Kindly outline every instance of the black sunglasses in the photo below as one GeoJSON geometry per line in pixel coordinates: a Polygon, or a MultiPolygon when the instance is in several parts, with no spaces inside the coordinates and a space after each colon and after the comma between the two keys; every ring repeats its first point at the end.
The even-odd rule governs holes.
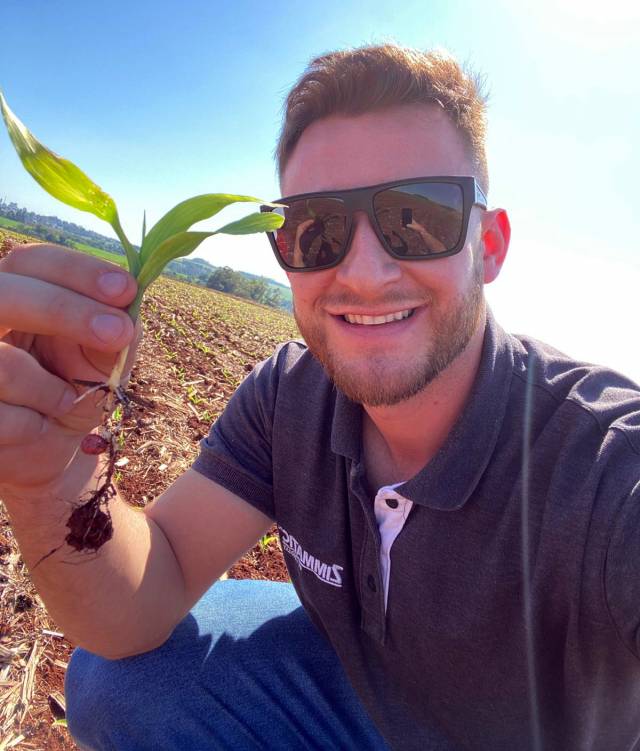
{"type": "Polygon", "coordinates": [[[284,208],[261,206],[261,212],[272,211],[284,216],[284,223],[278,230],[267,233],[278,262],[286,271],[297,272],[327,269],[339,264],[348,252],[353,234],[353,213],[360,210],[366,213],[383,247],[394,258],[404,260],[427,260],[454,255],[464,247],[471,210],[474,205],[487,209],[486,197],[474,177],[459,176],[417,178],[346,190],[310,193],[281,198],[274,203],[285,204],[284,208]]]}

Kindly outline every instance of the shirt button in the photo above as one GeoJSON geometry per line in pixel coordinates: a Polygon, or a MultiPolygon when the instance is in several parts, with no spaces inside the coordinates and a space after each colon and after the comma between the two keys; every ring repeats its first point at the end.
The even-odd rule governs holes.
{"type": "Polygon", "coordinates": [[[397,508],[399,504],[397,499],[393,498],[387,498],[389,499],[385,499],[387,506],[393,509],[397,508]]]}
{"type": "Polygon", "coordinates": [[[374,577],[370,574],[367,579],[367,584],[368,586],[371,591],[376,592],[377,590],[376,583],[374,577]]]}

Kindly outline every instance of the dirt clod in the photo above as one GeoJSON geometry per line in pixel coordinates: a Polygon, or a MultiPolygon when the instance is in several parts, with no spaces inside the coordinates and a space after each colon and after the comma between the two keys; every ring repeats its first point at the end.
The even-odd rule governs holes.
{"type": "Polygon", "coordinates": [[[25,612],[29,610],[33,607],[33,602],[32,598],[26,595],[20,594],[16,597],[14,608],[14,613],[20,613],[25,612]]]}
{"type": "Polygon", "coordinates": [[[71,530],[65,539],[68,545],[78,551],[96,551],[112,537],[113,529],[111,517],[109,513],[100,509],[100,503],[98,499],[93,499],[88,502],[75,508],[70,516],[66,526],[71,530]]]}

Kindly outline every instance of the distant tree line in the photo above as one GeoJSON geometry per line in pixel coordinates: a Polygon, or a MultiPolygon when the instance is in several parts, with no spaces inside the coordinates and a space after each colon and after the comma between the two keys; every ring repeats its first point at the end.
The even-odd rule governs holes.
{"type": "Polygon", "coordinates": [[[73,248],[73,244],[66,234],[47,226],[39,224],[24,224],[18,219],[13,219],[13,217],[8,217],[19,223],[15,229],[19,232],[23,232],[33,237],[36,237],[44,241],[73,248]]]}
{"type": "Polygon", "coordinates": [[[264,279],[249,279],[229,267],[225,266],[216,269],[209,277],[206,284],[207,287],[251,300],[272,307],[284,307],[284,299],[281,291],[272,286],[264,279]]]}
{"type": "Polygon", "coordinates": [[[62,220],[54,216],[44,216],[18,206],[15,202],[8,203],[0,199],[0,215],[27,226],[28,233],[47,241],[71,247],[74,241],[84,243],[103,250],[123,255],[124,251],[119,241],[104,236],[73,223],[62,220]]]}

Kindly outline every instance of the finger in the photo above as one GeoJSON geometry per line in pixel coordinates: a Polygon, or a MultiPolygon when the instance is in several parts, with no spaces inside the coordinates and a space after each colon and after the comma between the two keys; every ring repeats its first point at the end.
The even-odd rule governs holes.
{"type": "MultiPolygon", "coordinates": [[[[20,444],[0,446],[0,496],[4,488],[18,488],[21,494],[28,488],[35,488],[55,482],[76,453],[81,436],[75,432],[71,432],[50,419],[43,419],[43,429],[36,439],[20,444]]],[[[0,421],[5,415],[0,404],[0,421]]]]}
{"type": "Polygon", "coordinates": [[[0,327],[33,334],[64,336],[79,344],[104,351],[117,352],[129,343],[133,337],[134,329],[131,319],[124,311],[95,301],[83,295],[37,279],[9,273],[0,273],[0,327]]]}
{"type": "MultiPolygon", "coordinates": [[[[77,396],[75,389],[61,379],[42,368],[36,360],[24,351],[0,342],[0,402],[7,406],[27,408],[43,415],[58,418],[68,414],[74,407],[74,402],[77,396]]],[[[0,420],[0,429],[6,432],[1,419],[0,420]]],[[[28,425],[34,424],[32,419],[28,425]]]]}
{"type": "Polygon", "coordinates": [[[0,447],[11,445],[21,445],[35,441],[42,433],[44,429],[44,424],[47,418],[33,410],[0,403],[0,447]]]}
{"type": "Polygon", "coordinates": [[[46,244],[15,245],[10,253],[0,261],[0,272],[35,278],[77,292],[93,299],[119,307],[126,307],[134,300],[137,290],[136,279],[117,265],[90,255],[58,246],[46,244]]]}
{"type": "MultiPolygon", "coordinates": [[[[85,348],[82,353],[86,362],[99,373],[92,375],[86,373],[86,379],[104,380],[114,367],[117,357],[116,353],[106,353],[102,351],[85,348]]],[[[122,383],[128,383],[131,373],[143,335],[143,326],[138,317],[134,329],[134,336],[129,345],[127,358],[123,370],[122,383]]],[[[76,369],[70,369],[63,367],[57,374],[70,381],[74,378],[80,378],[85,377],[76,369]]],[[[52,360],[47,355],[47,340],[41,340],[37,346],[37,351],[45,356],[44,362],[52,360]]]]}

